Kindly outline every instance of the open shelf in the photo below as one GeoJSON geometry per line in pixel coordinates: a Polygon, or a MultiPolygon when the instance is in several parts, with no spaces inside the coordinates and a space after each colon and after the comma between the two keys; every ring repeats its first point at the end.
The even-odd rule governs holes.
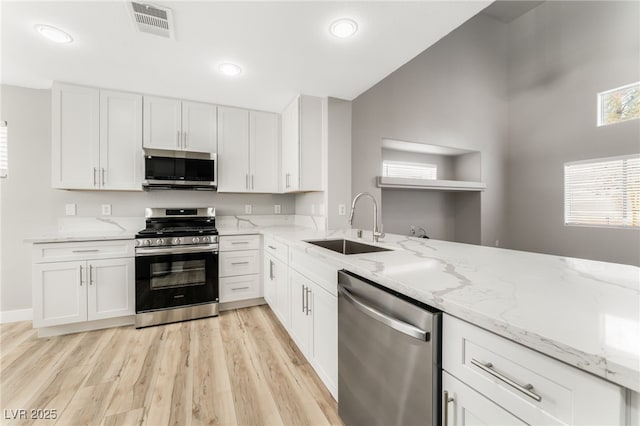
{"type": "Polygon", "coordinates": [[[443,191],[454,192],[465,191],[484,191],[487,185],[483,182],[472,181],[450,180],[414,179],[377,176],[377,185],[379,188],[400,189],[411,189],[420,190],[443,191]]]}

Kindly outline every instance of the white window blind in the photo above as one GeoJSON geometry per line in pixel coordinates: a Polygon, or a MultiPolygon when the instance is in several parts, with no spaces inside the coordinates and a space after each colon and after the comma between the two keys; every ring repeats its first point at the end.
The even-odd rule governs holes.
{"type": "Polygon", "coordinates": [[[574,225],[640,227],[640,155],[606,158],[580,162],[565,163],[564,169],[565,185],[565,224],[574,225]]]}
{"type": "Polygon", "coordinates": [[[8,129],[6,120],[5,121],[0,122],[0,178],[6,178],[8,173],[8,129]]]}
{"type": "Polygon", "coordinates": [[[415,179],[437,179],[437,166],[432,164],[420,163],[414,163],[394,161],[383,161],[383,176],[388,177],[408,178],[415,179]]]}

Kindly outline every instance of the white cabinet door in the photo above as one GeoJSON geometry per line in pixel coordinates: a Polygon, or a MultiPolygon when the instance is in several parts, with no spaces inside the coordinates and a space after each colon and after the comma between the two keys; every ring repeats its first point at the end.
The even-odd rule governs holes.
{"type": "Polygon", "coordinates": [[[279,145],[280,123],[278,114],[250,111],[250,150],[249,154],[251,175],[250,180],[251,191],[263,193],[275,193],[279,191],[279,145]]]}
{"type": "Polygon", "coordinates": [[[274,312],[276,311],[276,304],[277,300],[276,295],[276,288],[275,261],[274,257],[266,254],[263,256],[264,290],[264,296],[265,300],[274,312]]]}
{"type": "Polygon", "coordinates": [[[301,350],[308,358],[310,351],[312,329],[311,328],[313,309],[312,302],[312,298],[310,294],[312,283],[294,270],[290,270],[289,275],[290,281],[291,323],[289,328],[291,336],[301,350]]]}
{"type": "Polygon", "coordinates": [[[143,147],[151,149],[178,150],[182,150],[181,119],[181,101],[174,99],[148,96],[144,96],[143,119],[143,147]]]}
{"type": "Polygon", "coordinates": [[[98,188],[100,121],[99,112],[100,102],[98,89],[55,83],[52,92],[52,138],[53,142],[52,151],[52,182],[54,188],[75,189],[91,189],[98,188]]]}
{"type": "Polygon", "coordinates": [[[291,306],[289,290],[288,271],[288,267],[281,261],[270,255],[264,256],[264,295],[265,299],[273,311],[285,328],[289,328],[290,324],[290,314],[291,306]]]}
{"type": "Polygon", "coordinates": [[[33,326],[37,328],[78,322],[87,320],[87,267],[85,261],[74,261],[72,262],[59,262],[43,264],[35,264],[33,270],[33,326]]]}
{"type": "Polygon", "coordinates": [[[218,192],[250,192],[249,162],[249,111],[237,108],[223,107],[218,107],[218,151],[217,155],[218,165],[218,192]]]}
{"type": "Polygon", "coordinates": [[[445,414],[448,420],[445,426],[482,425],[492,426],[497,425],[526,425],[521,420],[472,389],[449,374],[443,371],[443,391],[446,391],[450,400],[445,406],[446,413],[443,412],[443,425],[445,414]]]}
{"type": "Polygon", "coordinates": [[[135,270],[133,258],[95,260],[87,262],[88,272],[88,293],[87,297],[88,313],[88,320],[96,320],[131,315],[135,314],[135,270]]]}
{"type": "Polygon", "coordinates": [[[281,124],[282,128],[282,182],[283,192],[288,192],[297,191],[299,187],[299,154],[300,132],[299,122],[300,112],[299,108],[300,97],[297,97],[293,102],[286,107],[282,114],[282,120],[281,124]]]}
{"type": "Polygon", "coordinates": [[[143,168],[142,129],[142,95],[104,90],[100,90],[100,161],[99,180],[101,189],[122,190],[142,190],[143,168]]]}
{"type": "Polygon", "coordinates": [[[312,287],[312,295],[311,302],[312,306],[313,328],[312,334],[313,338],[313,362],[317,372],[323,381],[334,395],[337,393],[338,367],[338,306],[337,297],[329,293],[320,287],[314,284],[312,287]]]}
{"type": "Polygon", "coordinates": [[[299,135],[300,133],[299,164],[299,191],[319,191],[323,189],[322,175],[323,171],[323,133],[324,125],[323,98],[301,95],[300,100],[299,135]]]}
{"type": "Polygon", "coordinates": [[[210,104],[182,101],[182,127],[183,147],[184,151],[210,153],[215,153],[217,145],[217,123],[216,106],[210,104]]]}

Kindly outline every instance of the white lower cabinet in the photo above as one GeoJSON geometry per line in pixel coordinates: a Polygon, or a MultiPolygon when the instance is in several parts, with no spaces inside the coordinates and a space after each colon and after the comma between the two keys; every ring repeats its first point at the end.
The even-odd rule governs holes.
{"type": "Polygon", "coordinates": [[[296,271],[290,269],[289,276],[289,281],[291,308],[291,316],[290,335],[303,353],[307,356],[310,355],[313,313],[313,298],[311,294],[311,282],[296,271]]]}
{"type": "Polygon", "coordinates": [[[220,294],[220,302],[230,302],[256,298],[260,297],[260,280],[258,274],[253,274],[249,275],[245,275],[220,278],[219,282],[220,294]]]}
{"type": "Polygon", "coordinates": [[[288,274],[288,269],[287,265],[270,254],[266,254],[264,258],[264,295],[265,299],[273,311],[285,328],[290,328],[290,300],[288,274]]]}
{"type": "Polygon", "coordinates": [[[260,235],[233,235],[233,236],[220,236],[219,271],[220,303],[235,302],[263,297],[263,289],[261,280],[260,241],[260,235]]]}
{"type": "Polygon", "coordinates": [[[443,425],[448,426],[485,425],[489,426],[508,425],[525,425],[525,423],[485,397],[446,372],[443,372],[442,380],[443,390],[443,399],[448,397],[448,401],[443,408],[443,425]]]}
{"type": "Polygon", "coordinates": [[[35,328],[46,327],[132,315],[135,313],[134,258],[118,258],[116,259],[101,259],[86,261],[72,261],[35,264],[33,268],[33,324],[35,328]]]}

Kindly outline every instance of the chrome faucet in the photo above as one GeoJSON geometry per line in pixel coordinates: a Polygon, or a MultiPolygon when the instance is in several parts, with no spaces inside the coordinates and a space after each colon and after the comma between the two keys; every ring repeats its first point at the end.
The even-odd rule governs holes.
{"type": "Polygon", "coordinates": [[[361,196],[368,196],[372,199],[373,205],[373,241],[378,242],[379,238],[384,238],[385,234],[381,232],[378,226],[378,204],[376,199],[371,193],[367,192],[361,192],[355,196],[352,202],[351,210],[349,220],[349,224],[352,225],[355,209],[356,203],[361,196]]]}

